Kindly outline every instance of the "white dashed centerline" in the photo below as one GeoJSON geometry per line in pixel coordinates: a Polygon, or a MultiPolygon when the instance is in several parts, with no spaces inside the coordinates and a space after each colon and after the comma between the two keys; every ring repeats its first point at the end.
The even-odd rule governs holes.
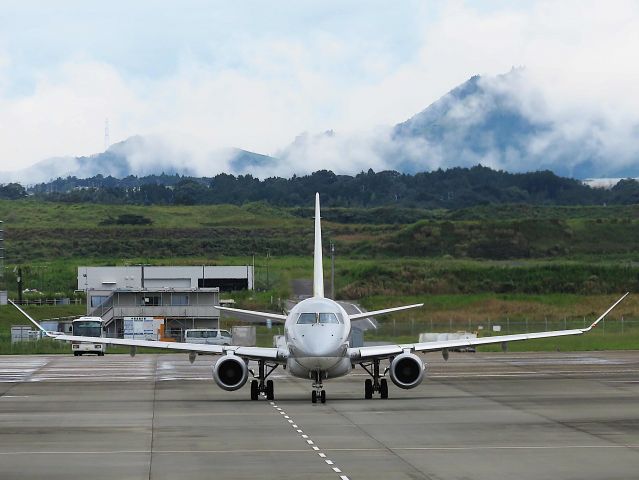
{"type": "MultiPolygon", "coordinates": [[[[327,465],[331,466],[332,471],[339,474],[343,473],[339,467],[334,466],[334,462],[330,459],[326,458],[326,454],[320,451],[320,448],[316,445],[315,445],[313,440],[309,438],[309,435],[304,433],[302,429],[298,427],[286,412],[281,408],[276,405],[275,402],[270,402],[270,405],[274,407],[287,421],[296,432],[300,435],[301,439],[305,440],[308,446],[311,446],[312,450],[318,453],[318,456],[323,459],[327,465]]],[[[339,475],[340,480],[349,480],[349,477],[345,475],[339,475]]]]}

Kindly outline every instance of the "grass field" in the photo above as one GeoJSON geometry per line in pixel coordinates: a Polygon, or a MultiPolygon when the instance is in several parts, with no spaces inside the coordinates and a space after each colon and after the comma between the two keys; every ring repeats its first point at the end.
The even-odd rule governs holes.
{"type": "MultiPolygon", "coordinates": [[[[624,291],[639,291],[639,206],[552,207],[517,205],[501,205],[455,210],[334,208],[322,211],[324,240],[336,242],[336,297],[357,301],[369,309],[408,303],[425,302],[425,308],[381,319],[382,329],[370,335],[373,340],[414,341],[419,332],[469,330],[487,334],[496,323],[513,332],[562,328],[564,324],[582,325],[596,316],[624,291]]],[[[140,206],[54,203],[30,200],[0,201],[0,219],[4,220],[6,259],[4,279],[11,298],[17,297],[14,267],[22,268],[24,288],[38,289],[45,298],[77,296],[77,267],[87,265],[248,265],[255,259],[257,291],[232,294],[240,307],[269,310],[291,295],[291,280],[312,276],[312,208],[279,208],[264,204],[196,206],[140,206]],[[145,225],[117,224],[121,215],[137,216],[149,222],[145,225]]],[[[615,332],[610,320],[604,336],[513,344],[512,348],[635,348],[634,319],[639,318],[639,303],[632,295],[614,314],[624,318],[624,332],[615,332]]],[[[83,306],[32,307],[33,316],[40,319],[85,313],[83,306]]],[[[25,323],[11,311],[0,306],[0,336],[8,334],[11,322],[25,323]]],[[[325,285],[330,290],[330,258],[324,255],[325,285]]],[[[260,344],[270,345],[273,332],[259,330],[260,344]]],[[[0,351],[7,353],[7,348],[5,336],[0,351]]],[[[57,348],[42,345],[38,351],[57,348]]]]}

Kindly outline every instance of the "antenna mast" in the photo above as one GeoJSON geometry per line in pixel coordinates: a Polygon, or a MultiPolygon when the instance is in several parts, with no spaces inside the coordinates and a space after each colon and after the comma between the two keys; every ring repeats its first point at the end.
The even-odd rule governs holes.
{"type": "Polygon", "coordinates": [[[105,119],[104,139],[104,150],[106,151],[110,145],[109,123],[109,122],[108,118],[105,119]]]}

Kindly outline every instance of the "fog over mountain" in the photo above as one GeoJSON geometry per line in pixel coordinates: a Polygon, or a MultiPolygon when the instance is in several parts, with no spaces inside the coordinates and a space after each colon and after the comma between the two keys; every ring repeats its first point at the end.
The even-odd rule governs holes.
{"type": "Polygon", "coordinates": [[[552,105],[525,69],[514,69],[509,73],[495,77],[474,76],[411,118],[391,128],[382,128],[359,135],[341,136],[332,132],[322,135],[303,135],[279,154],[289,164],[302,164],[302,160],[316,168],[329,168],[342,173],[345,166],[357,168],[392,169],[408,173],[460,166],[483,165],[512,172],[521,172],[548,169],[559,175],[577,178],[616,177],[638,176],[639,172],[639,119],[633,123],[584,109],[559,111],[552,105]]]}
{"type": "Polygon", "coordinates": [[[304,133],[272,156],[231,148],[205,153],[182,143],[158,137],[133,137],[111,146],[107,151],[86,157],[64,157],[48,159],[24,170],[0,173],[0,182],[17,181],[30,184],[71,175],[82,178],[100,174],[118,177],[164,173],[209,176],[222,172],[253,175],[263,178],[271,176],[288,176],[326,169],[349,175],[364,170],[395,170],[408,173],[460,166],[483,165],[512,172],[521,172],[548,169],[559,175],[583,179],[602,177],[626,177],[639,175],[639,122],[590,109],[560,109],[548,99],[547,88],[540,88],[527,69],[520,68],[496,77],[474,76],[414,116],[394,126],[384,126],[357,133],[342,134],[331,130],[320,134],[304,133]]]}

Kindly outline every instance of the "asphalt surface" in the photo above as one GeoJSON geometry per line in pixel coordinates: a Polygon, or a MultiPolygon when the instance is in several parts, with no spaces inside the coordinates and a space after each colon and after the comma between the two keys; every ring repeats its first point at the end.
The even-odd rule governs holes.
{"type": "Polygon", "coordinates": [[[251,402],[247,386],[237,392],[224,392],[211,381],[210,366],[215,357],[201,357],[191,366],[186,355],[154,355],[89,357],[55,356],[0,356],[0,479],[26,479],[279,479],[283,478],[326,479],[630,479],[639,477],[639,352],[616,353],[551,353],[453,354],[446,364],[437,353],[426,355],[430,375],[419,388],[403,391],[391,385],[389,400],[363,400],[364,372],[358,368],[352,375],[325,383],[329,401],[324,405],[310,403],[310,381],[289,378],[281,369],[274,373],[276,400],[251,402]]]}

